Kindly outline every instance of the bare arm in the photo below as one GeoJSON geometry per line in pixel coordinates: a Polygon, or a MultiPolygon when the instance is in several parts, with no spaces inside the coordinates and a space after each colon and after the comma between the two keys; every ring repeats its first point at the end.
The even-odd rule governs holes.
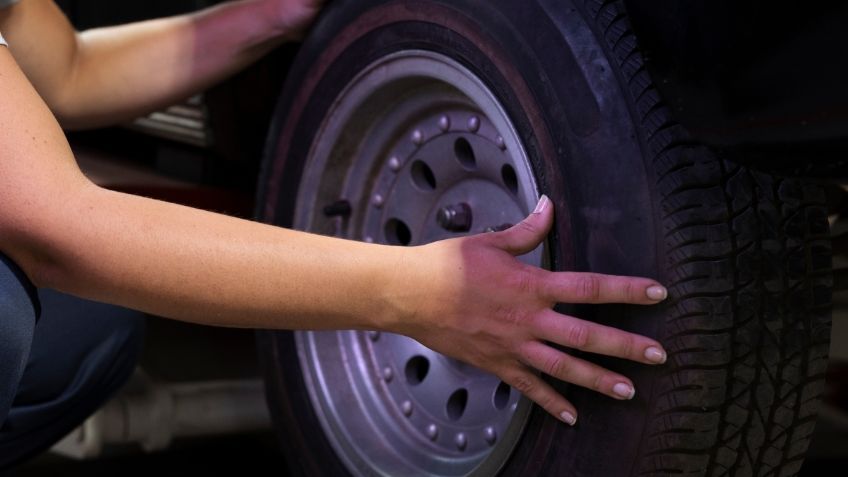
{"type": "Polygon", "coordinates": [[[382,312],[378,299],[365,291],[387,278],[385,270],[393,270],[399,257],[395,249],[315,236],[105,190],[94,186],[80,173],[59,127],[15,66],[6,50],[0,47],[0,88],[4,95],[0,107],[0,215],[0,248],[18,262],[36,283],[97,300],[121,304],[173,318],[219,325],[279,328],[357,328],[376,326],[382,312]]]}
{"type": "Polygon", "coordinates": [[[202,90],[251,63],[284,41],[298,38],[320,8],[321,0],[242,0],[217,6],[197,13],[76,33],[64,15],[52,0],[21,0],[21,2],[0,11],[0,29],[8,41],[13,55],[41,96],[66,128],[97,127],[131,119],[158,108],[169,105],[202,90]]]}
{"type": "Polygon", "coordinates": [[[0,250],[14,259],[36,284],[111,303],[132,307],[167,317],[215,325],[291,329],[376,329],[406,334],[434,349],[494,373],[562,420],[573,424],[577,410],[538,376],[537,371],[622,399],[630,399],[634,392],[630,379],[554,349],[548,342],[646,363],[659,363],[665,360],[661,346],[654,340],[555,313],[551,308],[556,302],[655,304],[666,296],[663,288],[650,279],[546,271],[520,263],[514,256],[530,251],[543,241],[553,223],[553,205],[545,200],[525,221],[508,230],[410,248],[371,245],[291,231],[101,189],[81,175],[58,124],[4,47],[0,51],[0,250]]]}

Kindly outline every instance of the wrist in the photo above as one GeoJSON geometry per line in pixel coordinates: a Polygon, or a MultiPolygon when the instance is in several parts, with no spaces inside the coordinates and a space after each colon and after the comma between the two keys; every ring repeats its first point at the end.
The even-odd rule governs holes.
{"type": "Polygon", "coordinates": [[[452,314],[452,308],[461,293],[452,281],[451,258],[453,254],[452,248],[443,241],[415,247],[391,247],[397,256],[394,266],[390,269],[381,299],[383,311],[380,315],[380,330],[413,337],[423,336],[429,331],[442,326],[441,318],[452,314]]]}
{"type": "Polygon", "coordinates": [[[378,300],[378,306],[379,312],[374,315],[372,326],[381,331],[402,334],[409,334],[409,330],[420,317],[417,316],[420,311],[418,294],[426,285],[422,279],[420,265],[416,263],[424,247],[404,247],[390,246],[380,255],[386,258],[379,283],[381,284],[378,300]]]}

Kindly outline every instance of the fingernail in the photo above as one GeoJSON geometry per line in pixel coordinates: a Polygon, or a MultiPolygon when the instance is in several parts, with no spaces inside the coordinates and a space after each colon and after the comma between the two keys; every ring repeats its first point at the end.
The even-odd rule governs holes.
{"type": "Polygon", "coordinates": [[[661,364],[665,362],[667,358],[666,353],[662,349],[655,347],[650,347],[645,350],[644,355],[647,360],[657,364],[661,364]]]}
{"type": "Polygon", "coordinates": [[[574,415],[566,411],[565,411],[560,414],[560,416],[563,421],[573,427],[576,423],[576,419],[574,415]]]}
{"type": "Polygon", "coordinates": [[[626,383],[619,383],[613,386],[613,390],[614,394],[624,399],[631,400],[635,395],[635,389],[630,385],[626,383]]]}
{"type": "Polygon", "coordinates": [[[661,301],[667,299],[667,292],[666,288],[661,286],[655,285],[647,288],[646,293],[649,299],[657,301],[661,301]]]}
{"type": "Polygon", "coordinates": [[[542,195],[536,207],[533,212],[534,214],[538,214],[543,212],[547,207],[549,202],[549,198],[545,195],[542,195]]]}

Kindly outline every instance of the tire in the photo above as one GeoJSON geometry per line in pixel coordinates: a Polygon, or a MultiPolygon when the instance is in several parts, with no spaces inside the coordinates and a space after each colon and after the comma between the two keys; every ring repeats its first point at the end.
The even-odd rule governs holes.
{"type": "MultiPolygon", "coordinates": [[[[489,90],[514,128],[537,188],[556,203],[557,219],[543,260],[552,268],[655,277],[669,286],[669,300],[657,307],[600,306],[560,307],[562,311],[659,339],[670,353],[668,363],[656,368],[594,356],[585,357],[633,378],[638,393],[632,401],[620,403],[588,390],[552,383],[574,403],[581,416],[576,428],[569,428],[522,400],[510,426],[508,446],[499,444],[474,463],[477,475],[633,476],[638,475],[792,475],[798,472],[813,431],[826,362],[830,332],[830,243],[823,191],[817,185],[760,173],[727,161],[691,139],[671,117],[648,76],[621,1],[393,1],[332,2],[301,49],[278,105],[261,177],[258,214],[263,221],[286,227],[296,226],[361,239],[344,216],[320,218],[321,206],[342,197],[352,175],[325,164],[321,181],[311,180],[318,152],[338,110],[364,70],[384,58],[416,50],[460,65],[489,90]]],[[[344,445],[369,446],[374,463],[391,453],[392,442],[379,441],[364,429],[345,445],[340,428],[324,407],[310,367],[303,334],[265,331],[258,336],[269,404],[293,475],[461,475],[473,472],[461,467],[441,468],[436,459],[420,458],[411,468],[353,464],[344,445]]],[[[382,133],[371,131],[375,136],[345,150],[357,161],[373,160],[362,151],[382,133]]],[[[429,453],[430,444],[414,425],[410,437],[429,453]]],[[[370,134],[351,124],[347,139],[370,134]]],[[[388,233],[372,239],[402,245],[388,233]]],[[[379,171],[368,187],[382,180],[379,171]]]]}

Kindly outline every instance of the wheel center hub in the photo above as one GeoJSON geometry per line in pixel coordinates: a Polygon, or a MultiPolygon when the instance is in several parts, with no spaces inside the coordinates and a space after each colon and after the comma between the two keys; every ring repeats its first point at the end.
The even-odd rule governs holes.
{"type": "Polygon", "coordinates": [[[422,118],[391,151],[388,160],[370,194],[370,208],[366,214],[363,229],[363,237],[367,242],[376,240],[395,245],[417,245],[468,234],[490,231],[522,220],[524,213],[517,177],[510,154],[503,140],[488,120],[473,111],[458,110],[422,118]]]}

